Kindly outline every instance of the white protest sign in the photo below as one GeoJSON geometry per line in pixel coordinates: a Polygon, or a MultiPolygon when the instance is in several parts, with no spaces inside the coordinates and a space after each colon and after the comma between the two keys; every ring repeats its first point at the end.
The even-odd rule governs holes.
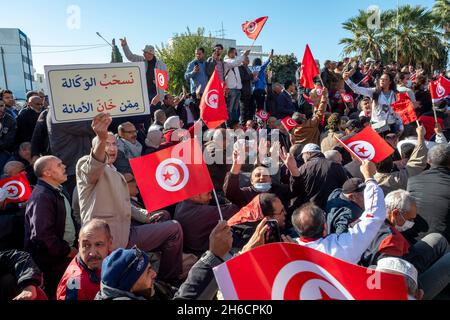
{"type": "Polygon", "coordinates": [[[61,123],[91,120],[100,112],[110,113],[112,117],[150,115],[150,106],[146,81],[145,65],[142,61],[138,63],[97,64],[87,65],[76,65],[44,66],[47,81],[50,107],[53,123],[61,123]]]}

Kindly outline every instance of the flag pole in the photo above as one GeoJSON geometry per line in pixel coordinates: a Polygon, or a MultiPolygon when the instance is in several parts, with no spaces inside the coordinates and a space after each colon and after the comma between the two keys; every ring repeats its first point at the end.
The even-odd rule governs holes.
{"type": "MultiPolygon", "coordinates": [[[[330,114],[332,111],[331,106],[329,100],[329,96],[328,87],[327,89],[328,95],[327,100],[327,104],[330,114]]],[[[324,85],[324,84],[321,77],[320,73],[319,72],[319,77],[321,84],[323,88],[327,88],[324,85]]]]}
{"type": "Polygon", "coordinates": [[[438,120],[436,110],[435,104],[432,100],[432,107],[434,115],[435,121],[435,123],[438,123],[438,120]]]}
{"type": "Polygon", "coordinates": [[[224,221],[222,213],[218,199],[215,188],[213,188],[213,191],[215,199],[218,209],[220,217],[220,221],[224,221]]]}
{"type": "Polygon", "coordinates": [[[363,160],[350,148],[340,139],[335,135],[333,135],[334,137],[338,142],[340,144],[349,152],[362,163],[363,163],[363,160]]]}

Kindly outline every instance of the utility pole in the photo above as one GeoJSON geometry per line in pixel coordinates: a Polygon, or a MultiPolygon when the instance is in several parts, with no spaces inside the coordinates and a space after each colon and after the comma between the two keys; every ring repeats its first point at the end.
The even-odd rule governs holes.
{"type": "Polygon", "coordinates": [[[399,38],[398,40],[399,24],[399,0],[397,0],[397,26],[396,43],[396,62],[398,62],[398,46],[399,38]]]}
{"type": "Polygon", "coordinates": [[[8,85],[7,78],[5,62],[4,57],[4,51],[3,47],[0,47],[0,52],[2,60],[2,64],[4,76],[4,78],[6,89],[8,89],[8,85]]]}

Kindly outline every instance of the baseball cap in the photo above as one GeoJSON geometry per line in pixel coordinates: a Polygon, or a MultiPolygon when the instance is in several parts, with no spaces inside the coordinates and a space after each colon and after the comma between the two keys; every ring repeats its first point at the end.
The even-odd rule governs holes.
{"type": "Polygon", "coordinates": [[[374,63],[377,61],[372,58],[367,58],[365,62],[368,63],[374,63]]]}
{"type": "Polygon", "coordinates": [[[318,145],[310,143],[310,144],[305,145],[305,146],[302,151],[302,154],[309,152],[312,153],[320,153],[321,151],[320,147],[318,145]]]}
{"type": "Polygon", "coordinates": [[[359,178],[351,178],[345,182],[343,186],[342,191],[345,194],[356,193],[363,192],[366,186],[363,180],[359,178]]]}
{"type": "Polygon", "coordinates": [[[155,53],[155,49],[154,46],[150,45],[146,45],[144,49],[141,51],[146,52],[153,54],[155,53]]]}

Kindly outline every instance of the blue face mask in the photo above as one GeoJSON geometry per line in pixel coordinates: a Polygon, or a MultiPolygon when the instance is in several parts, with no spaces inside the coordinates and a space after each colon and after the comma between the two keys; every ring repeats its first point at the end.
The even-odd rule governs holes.
{"type": "Polygon", "coordinates": [[[253,186],[256,191],[262,193],[269,191],[271,188],[271,183],[255,183],[253,186]]]}

